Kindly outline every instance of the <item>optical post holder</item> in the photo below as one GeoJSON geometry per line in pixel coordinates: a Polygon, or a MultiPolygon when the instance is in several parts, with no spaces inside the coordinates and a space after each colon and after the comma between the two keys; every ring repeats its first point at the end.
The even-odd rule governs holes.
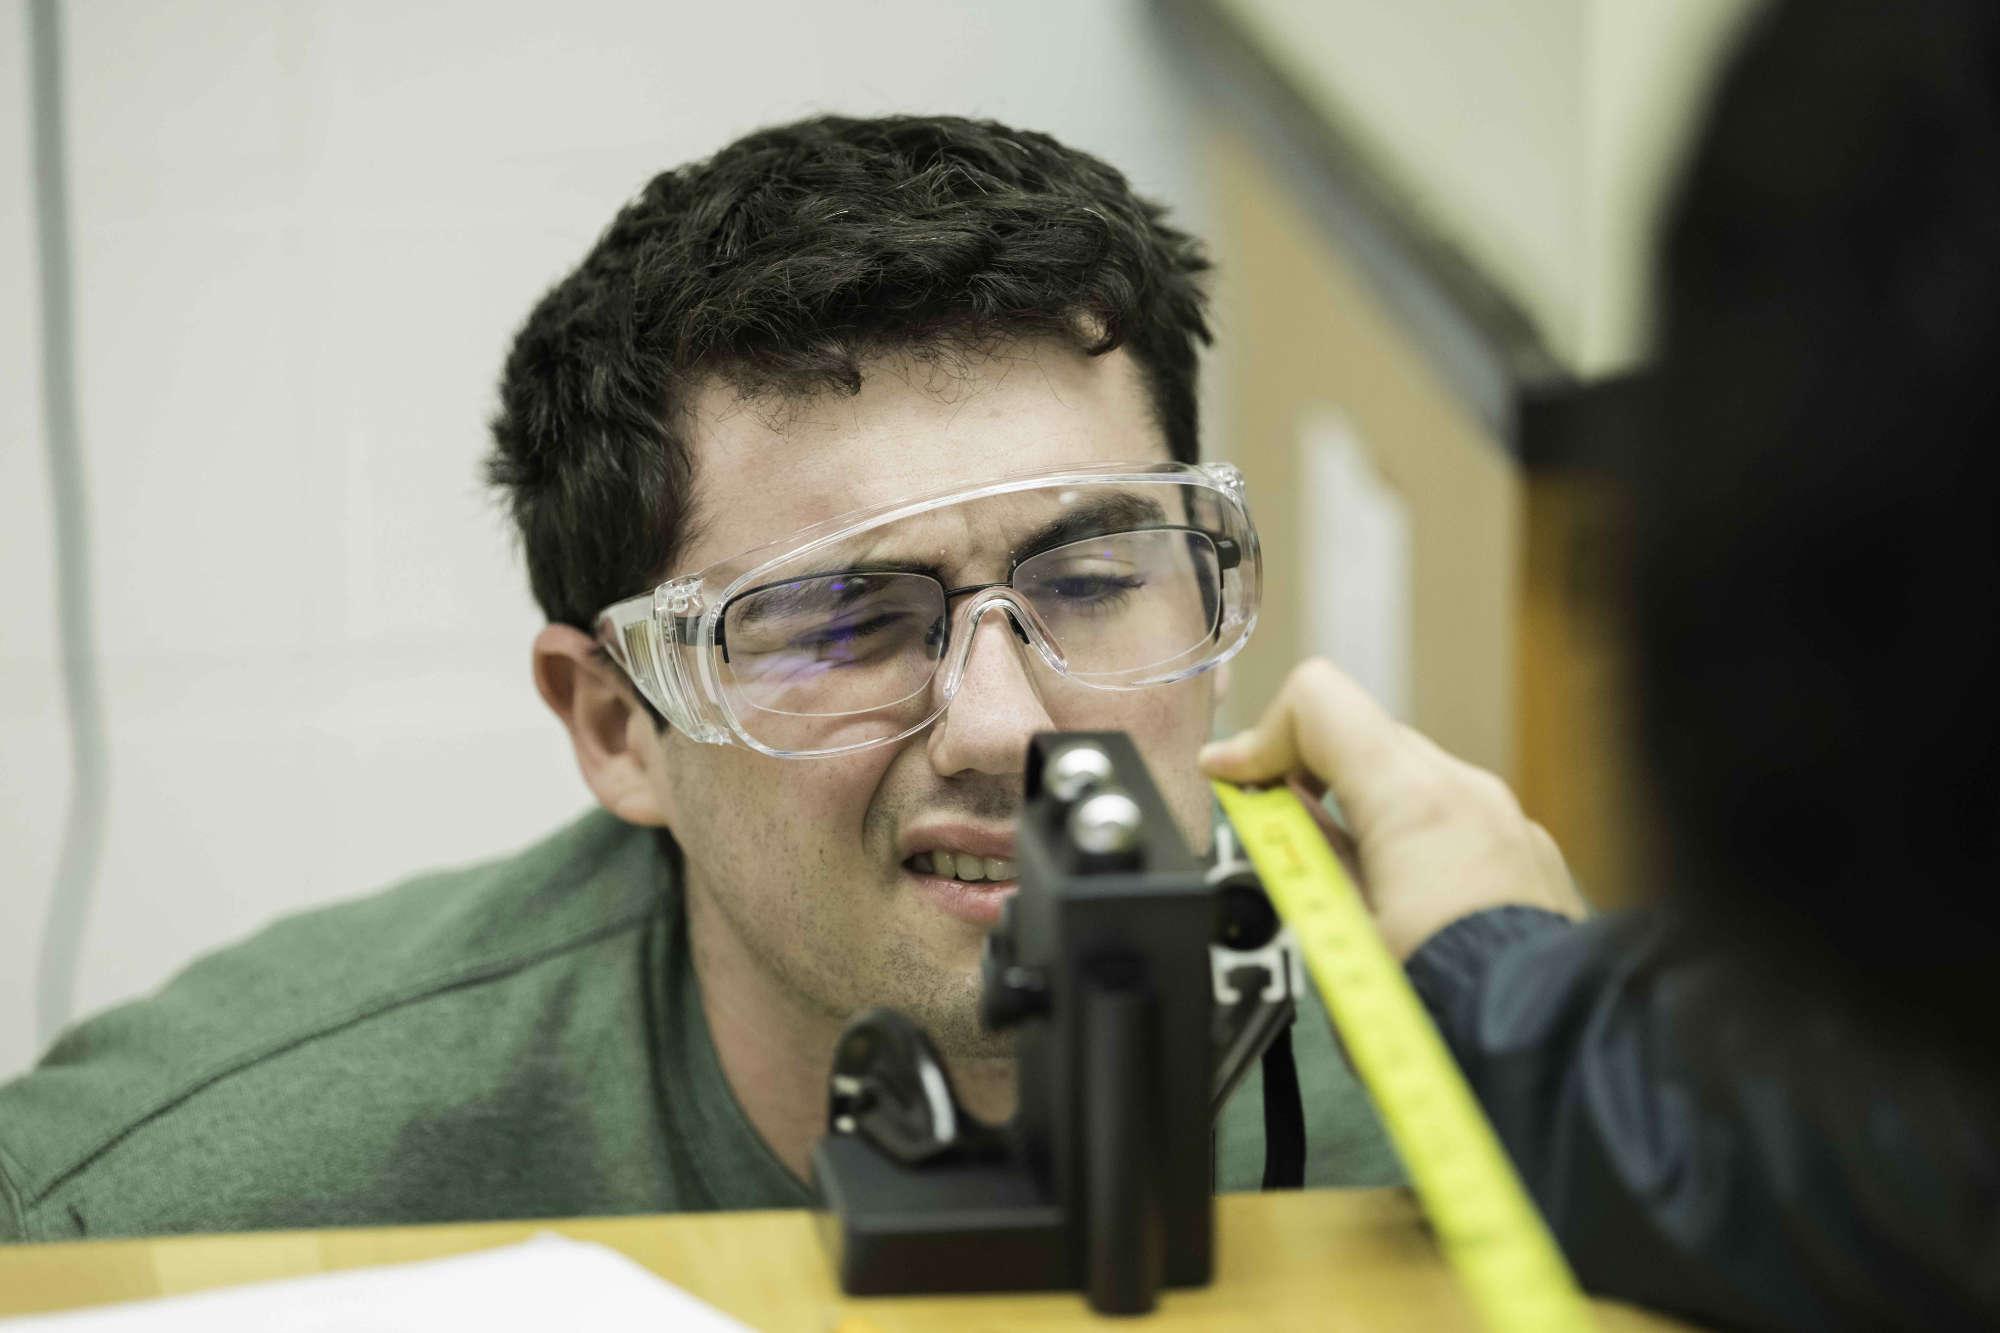
{"type": "MultiPolygon", "coordinates": [[[[1218,992],[1233,998],[1212,945],[1236,934],[1128,736],[1101,732],[1039,735],[1031,742],[1016,852],[1020,885],[986,947],[981,1016],[989,1028],[1015,1031],[1020,1095],[1015,1118],[1003,1127],[981,1124],[958,1107],[941,1062],[920,1029],[892,1011],[870,1011],[849,1024],[835,1053],[828,1135],[814,1150],[821,1231],[847,1293],[1082,1289],[1099,1312],[1136,1313],[1152,1309],[1161,1288],[1207,1284],[1213,1267],[1213,1107],[1291,1017],[1293,969],[1278,964],[1234,1021],[1216,1024],[1218,992]]],[[[1243,942],[1268,954],[1270,936],[1243,942]]]]}

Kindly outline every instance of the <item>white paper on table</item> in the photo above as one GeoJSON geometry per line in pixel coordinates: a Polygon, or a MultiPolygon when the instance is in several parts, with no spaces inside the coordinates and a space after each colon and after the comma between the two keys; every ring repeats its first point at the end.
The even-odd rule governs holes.
{"type": "Polygon", "coordinates": [[[545,1233],[522,1243],[448,1258],[321,1274],[57,1314],[0,1320],[5,1333],[320,1333],[434,1333],[441,1329],[476,1328],[485,1333],[545,1333],[554,1327],[599,1330],[723,1330],[740,1333],[747,1327],[608,1247],[545,1233]]]}
{"type": "Polygon", "coordinates": [[[1348,419],[1335,411],[1320,411],[1302,421],[1299,440],[1301,485],[1298,502],[1305,651],[1332,659],[1395,717],[1410,716],[1412,617],[1412,537],[1408,503],[1380,475],[1348,419]]]}

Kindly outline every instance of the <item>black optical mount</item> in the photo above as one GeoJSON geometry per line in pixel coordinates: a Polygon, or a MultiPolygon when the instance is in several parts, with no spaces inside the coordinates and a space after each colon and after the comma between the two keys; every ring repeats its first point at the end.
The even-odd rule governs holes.
{"type": "MultiPolygon", "coordinates": [[[[1302,974],[1274,913],[1242,866],[1208,868],[1191,853],[1130,740],[1121,732],[1040,734],[1031,742],[1016,853],[1020,886],[986,944],[981,1021],[1015,1033],[1020,1092],[1015,1118],[1000,1127],[977,1121],[958,1104],[944,1065],[919,1027],[887,1009],[863,1013],[845,1028],[834,1052],[828,1134],[813,1152],[821,1233],[848,1294],[1080,1289],[1105,1314],[1150,1311],[1161,1288],[1206,1285],[1213,1271],[1213,1117],[1254,1060],[1281,1049],[1289,1075],[1288,1031],[1302,974]]],[[[1266,1059],[1266,1098],[1290,1096],[1268,1149],[1266,1184],[1296,1184],[1304,1153],[1295,1079],[1274,1081],[1266,1059]]]]}

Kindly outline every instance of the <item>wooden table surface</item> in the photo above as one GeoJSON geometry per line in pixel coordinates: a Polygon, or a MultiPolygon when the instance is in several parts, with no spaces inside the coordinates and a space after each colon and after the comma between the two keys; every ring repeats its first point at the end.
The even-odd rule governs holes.
{"type": "MultiPolygon", "coordinates": [[[[898,1330],[1064,1329],[1133,1324],[1094,1317],[1078,1293],[848,1299],[839,1292],[807,1211],[440,1225],[0,1246],[0,1316],[57,1310],[341,1269],[446,1256],[517,1242],[545,1230],[608,1245],[756,1328],[827,1333],[894,1333],[898,1330]]],[[[1317,1190],[1222,1196],[1218,1201],[1218,1270],[1210,1288],[1167,1292],[1147,1328],[1222,1330],[1472,1329],[1476,1327],[1408,1194],[1400,1190],[1317,1190]]],[[[1684,1328],[1682,1324],[1611,1302],[1597,1303],[1603,1331],[1684,1328]]]]}

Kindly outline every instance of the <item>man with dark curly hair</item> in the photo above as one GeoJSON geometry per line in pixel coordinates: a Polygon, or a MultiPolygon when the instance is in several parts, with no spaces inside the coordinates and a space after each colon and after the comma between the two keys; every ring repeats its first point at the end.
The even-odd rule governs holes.
{"type": "MultiPolygon", "coordinates": [[[[1194,758],[1209,732],[1220,667],[1251,632],[1258,590],[1257,544],[1234,470],[1198,462],[1197,345],[1207,341],[1200,248],[1106,165],[1042,135],[953,118],[819,119],[760,132],[651,182],[529,317],[505,365],[489,470],[517,520],[535,594],[549,621],[533,643],[534,677],[602,808],[520,855],[289,921],[191,968],[156,997],[83,1024],[0,1097],[0,1234],[38,1239],[173,1231],[805,1205],[834,1035],[857,1010],[886,1004],[929,1029],[970,1107],[997,1120],[1014,1100],[1011,1052],[976,1021],[979,952],[1014,878],[1012,834],[1028,737],[1048,728],[1130,732],[1193,845],[1209,844],[1210,799],[1194,758]]],[[[1397,1167],[1314,1006],[1298,1034],[1312,1183],[1384,1183],[1397,1167]]],[[[1218,1127],[1218,1184],[1254,1187],[1265,1153],[1254,1079],[1218,1127]]]]}

